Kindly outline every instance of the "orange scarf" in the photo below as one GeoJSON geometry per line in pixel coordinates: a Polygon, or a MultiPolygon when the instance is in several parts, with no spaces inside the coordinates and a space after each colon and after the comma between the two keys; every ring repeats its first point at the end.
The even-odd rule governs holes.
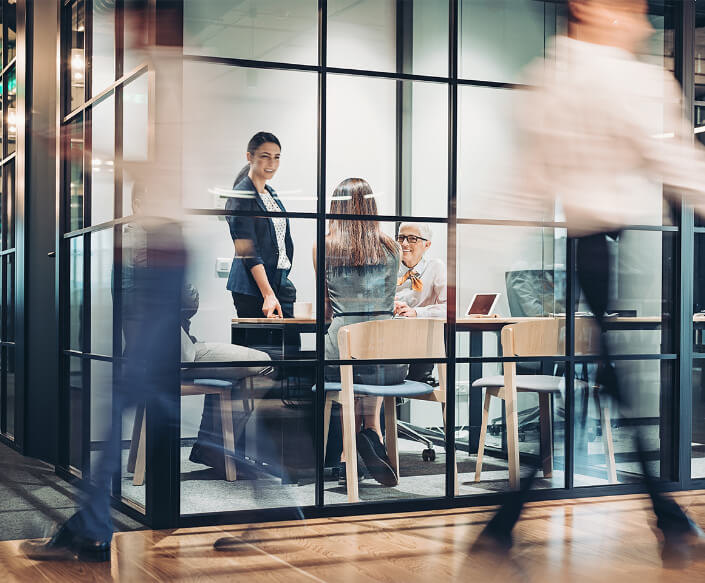
{"type": "Polygon", "coordinates": [[[411,287],[413,291],[420,292],[423,288],[423,284],[419,274],[411,267],[404,275],[398,279],[397,285],[400,286],[408,279],[412,280],[411,281],[411,287]]]}

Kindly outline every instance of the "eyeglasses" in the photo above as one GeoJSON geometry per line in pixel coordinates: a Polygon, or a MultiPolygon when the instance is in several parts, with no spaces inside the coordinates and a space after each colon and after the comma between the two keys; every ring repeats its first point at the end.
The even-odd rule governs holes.
{"type": "Polygon", "coordinates": [[[425,241],[429,240],[422,237],[412,235],[406,235],[398,234],[397,237],[397,241],[402,245],[406,239],[409,244],[415,244],[419,241],[425,241]]]}

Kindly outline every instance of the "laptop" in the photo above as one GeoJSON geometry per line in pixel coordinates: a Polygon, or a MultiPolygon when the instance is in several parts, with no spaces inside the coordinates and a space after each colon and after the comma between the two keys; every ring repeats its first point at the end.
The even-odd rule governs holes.
{"type": "Polygon", "coordinates": [[[488,316],[493,314],[497,302],[501,294],[499,293],[475,293],[466,311],[465,315],[466,317],[477,316],[488,316]]]}

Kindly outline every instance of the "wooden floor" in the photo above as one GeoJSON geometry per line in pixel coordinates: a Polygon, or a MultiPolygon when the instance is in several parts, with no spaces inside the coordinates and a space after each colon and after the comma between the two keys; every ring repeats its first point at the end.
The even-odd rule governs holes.
{"type": "MultiPolygon", "coordinates": [[[[468,548],[490,516],[492,509],[484,508],[262,524],[159,531],[139,531],[115,534],[111,564],[37,563],[18,555],[19,541],[0,542],[0,582],[122,581],[127,582],[173,581],[322,582],[344,582],[371,581],[415,583],[518,581],[557,582],[705,582],[705,557],[683,570],[664,570],[658,556],[658,542],[650,527],[652,520],[647,500],[641,496],[529,504],[515,532],[515,549],[501,562],[486,554],[468,554],[468,548]],[[213,541],[228,534],[240,541],[234,550],[223,552],[212,550],[213,541]]],[[[700,524],[705,524],[705,492],[692,492],[675,496],[700,524]]]]}

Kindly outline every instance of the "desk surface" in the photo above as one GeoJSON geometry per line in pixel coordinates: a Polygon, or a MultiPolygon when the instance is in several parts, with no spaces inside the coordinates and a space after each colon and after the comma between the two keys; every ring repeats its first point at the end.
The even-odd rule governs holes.
{"type": "Polygon", "coordinates": [[[255,324],[270,325],[275,324],[279,325],[290,324],[316,324],[316,318],[264,318],[266,317],[258,318],[240,318],[234,317],[232,320],[232,325],[241,324],[255,324]]]}

